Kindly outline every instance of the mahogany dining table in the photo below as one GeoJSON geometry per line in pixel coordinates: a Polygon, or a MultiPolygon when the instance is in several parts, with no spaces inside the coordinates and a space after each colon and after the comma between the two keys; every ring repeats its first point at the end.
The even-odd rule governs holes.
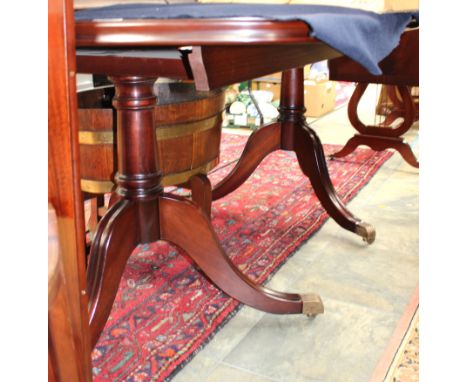
{"type": "Polygon", "coordinates": [[[96,343],[109,315],[127,259],[138,244],[166,240],[185,250],[211,281],[230,296],[252,307],[272,313],[317,315],[325,311],[320,297],[314,293],[282,293],[257,284],[244,275],[231,261],[217,238],[209,218],[197,204],[187,199],[164,193],[157,161],[153,109],[157,101],[153,89],[154,82],[160,77],[182,80],[193,80],[198,90],[210,90],[281,71],[282,75],[280,113],[278,120],[255,131],[250,137],[239,161],[230,174],[212,189],[212,199],[216,200],[236,189],[249,177],[265,156],[275,150],[291,150],[296,153],[301,169],[309,179],[320,202],[332,218],[344,228],[357,234],[370,244],[375,240],[375,229],[349,212],[337,195],[329,175],[322,145],[315,131],[306,123],[304,115],[303,68],[307,64],[340,56],[341,52],[311,34],[311,26],[302,20],[294,19],[281,20],[248,16],[244,17],[182,17],[177,18],[101,17],[103,13],[96,13],[94,17],[81,17],[75,12],[77,73],[106,74],[115,86],[116,94],[113,103],[117,113],[117,140],[118,170],[112,204],[100,222],[92,245],[87,272],[87,289],[92,347],[96,343]]]}

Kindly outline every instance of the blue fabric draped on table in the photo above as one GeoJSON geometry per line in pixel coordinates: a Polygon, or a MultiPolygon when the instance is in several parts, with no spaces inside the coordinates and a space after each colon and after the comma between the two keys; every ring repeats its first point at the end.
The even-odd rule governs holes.
{"type": "Polygon", "coordinates": [[[150,4],[126,4],[75,11],[75,20],[79,21],[99,19],[153,19],[200,18],[258,17],[271,20],[301,20],[307,23],[311,29],[310,35],[324,42],[333,48],[358,62],[375,75],[381,75],[381,71],[378,64],[385,57],[397,46],[401,35],[412,19],[418,19],[418,14],[409,12],[379,14],[350,8],[312,5],[300,5],[240,4],[191,4],[154,5],[150,4]]]}

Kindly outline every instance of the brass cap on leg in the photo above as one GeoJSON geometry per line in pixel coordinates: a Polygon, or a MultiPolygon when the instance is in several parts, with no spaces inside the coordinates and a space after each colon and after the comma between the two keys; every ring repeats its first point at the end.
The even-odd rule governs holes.
{"type": "Polygon", "coordinates": [[[323,303],[319,295],[312,293],[308,294],[302,294],[301,297],[303,305],[302,309],[302,313],[310,317],[325,313],[324,312],[324,308],[323,303]]]}
{"type": "Polygon", "coordinates": [[[371,225],[367,223],[363,222],[359,222],[356,226],[356,234],[357,234],[362,237],[364,241],[365,241],[369,244],[371,244],[375,241],[376,233],[375,228],[371,225]]]}

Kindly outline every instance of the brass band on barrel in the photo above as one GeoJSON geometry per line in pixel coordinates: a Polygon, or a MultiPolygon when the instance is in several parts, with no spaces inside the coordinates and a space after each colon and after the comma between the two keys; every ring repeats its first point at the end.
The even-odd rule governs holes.
{"type": "Polygon", "coordinates": [[[201,173],[205,174],[212,169],[218,164],[218,158],[215,159],[196,168],[177,173],[170,174],[164,175],[161,181],[163,186],[164,187],[181,184],[187,182],[193,175],[201,173]]]}
{"type": "Polygon", "coordinates": [[[221,120],[221,116],[222,115],[218,114],[214,116],[200,121],[188,123],[175,125],[161,126],[156,127],[156,134],[157,140],[161,140],[172,139],[194,134],[211,129],[214,127],[216,127],[221,120]]]}
{"type": "MultiPolygon", "coordinates": [[[[169,174],[163,176],[161,181],[164,188],[166,187],[184,183],[188,181],[193,175],[201,173],[205,174],[212,169],[218,164],[218,158],[217,158],[196,168],[177,173],[169,174]]],[[[81,187],[82,191],[87,192],[93,194],[102,194],[107,193],[112,191],[115,186],[115,183],[111,181],[98,180],[86,179],[81,179],[81,187]]]]}
{"type": "Polygon", "coordinates": [[[102,194],[106,193],[111,192],[115,185],[115,183],[111,181],[84,179],[82,177],[81,182],[81,187],[82,191],[87,192],[93,194],[102,194]]]}
{"type": "MultiPolygon", "coordinates": [[[[216,126],[220,121],[221,117],[220,115],[216,115],[208,119],[184,124],[180,124],[173,126],[158,126],[156,129],[156,134],[157,140],[163,140],[172,139],[189,135],[208,130],[216,126]]],[[[113,131],[91,131],[83,130],[79,132],[79,143],[82,144],[92,145],[109,144],[114,144],[114,135],[113,131]]]]}
{"type": "MultiPolygon", "coordinates": [[[[224,91],[217,91],[200,94],[196,92],[193,84],[175,84],[167,89],[161,84],[159,98],[160,104],[155,106],[155,126],[154,133],[157,141],[159,166],[163,174],[161,181],[163,186],[171,186],[186,183],[196,174],[205,173],[215,167],[219,160],[219,144],[224,106],[224,91]],[[179,153],[182,144],[186,151],[179,153]]],[[[117,166],[116,157],[116,146],[115,115],[107,99],[113,95],[110,88],[106,90],[98,89],[79,93],[78,98],[79,136],[81,167],[81,187],[84,192],[97,195],[110,192],[117,186],[113,178],[117,166]]]]}
{"type": "Polygon", "coordinates": [[[113,144],[114,140],[114,135],[113,131],[79,131],[79,144],[94,145],[109,144],[113,144]]]}

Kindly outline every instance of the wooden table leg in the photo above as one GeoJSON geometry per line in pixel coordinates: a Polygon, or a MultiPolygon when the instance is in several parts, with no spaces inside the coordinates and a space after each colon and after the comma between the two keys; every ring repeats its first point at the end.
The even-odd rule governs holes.
{"type": "Polygon", "coordinates": [[[116,92],[113,103],[117,111],[117,138],[118,172],[116,176],[117,190],[112,205],[98,224],[96,235],[91,248],[87,276],[87,292],[89,296],[89,314],[92,346],[95,345],[106,322],[118,289],[119,282],[129,256],[138,244],[159,240],[158,197],[162,194],[161,175],[157,166],[157,160],[153,109],[156,102],[153,87],[156,78],[129,76],[111,78],[115,84],[116,92]]]}
{"type": "Polygon", "coordinates": [[[89,308],[92,345],[95,345],[110,313],[126,263],[133,250],[138,244],[152,242],[161,239],[167,240],[183,248],[215,284],[232,297],[244,303],[267,312],[287,314],[301,313],[315,315],[323,312],[323,305],[319,296],[313,293],[300,295],[277,292],[261,286],[246,277],[230,260],[219,243],[203,206],[206,198],[207,184],[200,178],[194,178],[195,202],[164,196],[157,160],[153,109],[156,99],[153,90],[154,78],[138,77],[112,77],[117,91],[113,103],[117,111],[117,145],[118,163],[117,184],[115,201],[98,224],[95,239],[92,245],[87,273],[87,292],[89,296],[89,308]],[[195,203],[202,198],[201,206],[195,203]]]}
{"type": "Polygon", "coordinates": [[[97,341],[110,313],[124,268],[131,253],[139,242],[139,236],[136,228],[137,210],[137,204],[124,199],[113,205],[107,212],[99,224],[90,252],[90,260],[87,272],[87,290],[89,297],[89,305],[91,340],[93,346],[97,341]]]}
{"type": "Polygon", "coordinates": [[[337,195],[329,175],[326,160],[321,142],[314,130],[307,125],[304,114],[303,70],[301,68],[283,72],[282,81],[280,112],[280,121],[282,121],[282,149],[295,151],[301,168],[304,174],[308,176],[316,194],[322,205],[331,217],[342,227],[362,237],[370,245],[375,239],[375,230],[370,224],[363,222],[352,214],[345,206],[337,195]]]}
{"type": "Polygon", "coordinates": [[[348,211],[337,195],[330,179],[321,142],[315,132],[306,124],[304,115],[305,111],[304,104],[303,69],[299,68],[283,72],[281,94],[280,116],[277,122],[263,127],[257,130],[250,135],[240,159],[231,172],[213,188],[213,200],[217,200],[233,191],[243,184],[267,155],[277,149],[294,150],[297,154],[302,171],[308,176],[317,195],[322,205],[333,219],[344,228],[359,235],[370,244],[375,240],[375,230],[370,224],[363,222],[348,211]]]}
{"type": "Polygon", "coordinates": [[[256,130],[250,135],[242,154],[241,157],[233,169],[223,180],[216,184],[213,190],[213,200],[216,200],[232,192],[245,182],[267,155],[281,148],[281,123],[277,122],[262,127],[256,130]]]}
{"type": "Polygon", "coordinates": [[[272,313],[285,314],[291,314],[302,313],[312,315],[323,313],[323,305],[319,296],[312,293],[302,295],[278,292],[257,284],[242,273],[232,262],[222,248],[211,225],[210,220],[199,206],[187,200],[167,195],[160,199],[160,211],[161,239],[166,240],[182,248],[198,265],[212,282],[229,295],[243,303],[260,310],[272,313]]]}
{"type": "Polygon", "coordinates": [[[361,145],[366,145],[377,152],[391,148],[396,150],[401,154],[405,161],[414,167],[419,168],[419,163],[408,143],[401,136],[408,131],[416,119],[417,113],[410,91],[410,87],[402,86],[396,87],[402,97],[403,115],[398,115],[404,118],[403,122],[398,126],[393,128],[387,126],[388,122],[392,120],[393,117],[387,120],[383,124],[376,126],[367,126],[360,120],[357,111],[358,105],[368,85],[367,83],[358,83],[348,105],[348,115],[351,125],[360,133],[353,136],[340,151],[332,154],[332,158],[339,158],[348,155],[361,145]]]}

